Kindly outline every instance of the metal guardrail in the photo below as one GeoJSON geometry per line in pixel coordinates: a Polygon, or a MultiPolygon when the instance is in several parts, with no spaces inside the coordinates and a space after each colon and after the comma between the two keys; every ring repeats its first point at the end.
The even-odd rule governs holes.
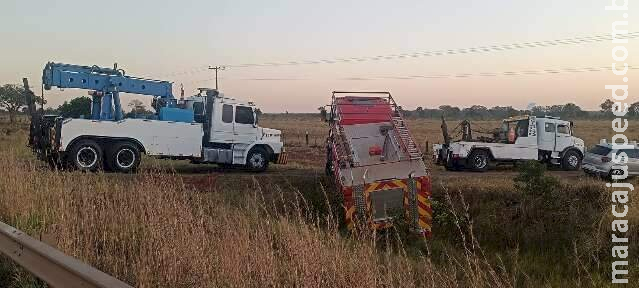
{"type": "Polygon", "coordinates": [[[27,270],[53,287],[103,287],[130,288],[131,286],[111,276],[57,250],[52,247],[29,236],[25,233],[10,226],[0,221],[0,252],[8,257],[27,270]]]}

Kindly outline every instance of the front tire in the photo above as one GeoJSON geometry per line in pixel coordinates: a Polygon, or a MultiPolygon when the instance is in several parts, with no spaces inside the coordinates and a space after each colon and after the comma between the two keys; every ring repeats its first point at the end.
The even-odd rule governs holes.
{"type": "Polygon", "coordinates": [[[570,150],[565,153],[562,159],[562,169],[569,171],[574,171],[580,169],[582,159],[579,153],[575,152],[577,151],[570,150]]]}
{"type": "Polygon", "coordinates": [[[483,172],[487,170],[489,166],[490,162],[490,157],[488,153],[486,151],[482,150],[474,150],[468,158],[467,162],[470,168],[474,171],[479,172],[483,172]]]}
{"type": "Polygon", "coordinates": [[[107,159],[107,164],[110,169],[117,172],[125,173],[129,173],[136,172],[140,162],[141,158],[141,154],[137,145],[127,142],[119,142],[112,146],[110,150],[107,159]]]}
{"type": "Polygon", "coordinates": [[[94,172],[98,170],[102,167],[103,151],[98,143],[89,139],[84,140],[80,140],[78,143],[74,144],[68,159],[71,167],[77,170],[85,172],[94,172]]]}
{"type": "Polygon", "coordinates": [[[269,163],[268,161],[269,157],[267,152],[262,149],[254,149],[249,152],[246,165],[248,169],[257,172],[261,172],[265,171],[268,167],[269,163]]]}

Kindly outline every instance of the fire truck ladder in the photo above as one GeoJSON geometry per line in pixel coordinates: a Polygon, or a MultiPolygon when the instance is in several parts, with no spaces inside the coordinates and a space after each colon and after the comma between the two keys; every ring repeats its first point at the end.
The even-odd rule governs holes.
{"type": "Polygon", "coordinates": [[[413,139],[408,130],[402,117],[397,105],[392,97],[389,92],[389,95],[388,93],[389,101],[393,108],[393,113],[391,116],[392,124],[395,132],[397,132],[392,134],[397,138],[395,140],[402,146],[409,156],[409,160],[415,160],[422,159],[423,155],[419,148],[413,139]]]}
{"type": "Polygon", "coordinates": [[[354,160],[352,156],[352,152],[350,146],[346,137],[344,134],[343,128],[340,125],[339,128],[334,126],[333,130],[334,140],[336,145],[335,146],[338,162],[341,167],[350,166],[350,167],[359,165],[354,160]]]}

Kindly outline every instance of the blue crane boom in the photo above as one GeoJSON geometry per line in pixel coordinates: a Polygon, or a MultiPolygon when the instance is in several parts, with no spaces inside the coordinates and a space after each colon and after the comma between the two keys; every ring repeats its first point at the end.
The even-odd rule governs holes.
{"type": "Polygon", "coordinates": [[[169,106],[176,102],[172,92],[172,83],[167,81],[147,79],[125,75],[124,70],[118,69],[116,63],[113,68],[106,68],[95,66],[86,66],[48,62],[43,70],[42,82],[46,90],[50,90],[52,87],[67,88],[75,88],[93,90],[92,119],[99,120],[120,120],[123,118],[119,95],[120,92],[144,95],[149,95],[160,98],[169,106]]]}

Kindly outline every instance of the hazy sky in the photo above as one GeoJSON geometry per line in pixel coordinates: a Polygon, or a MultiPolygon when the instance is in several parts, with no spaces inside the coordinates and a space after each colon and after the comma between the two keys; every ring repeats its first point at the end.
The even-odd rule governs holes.
{"type": "MultiPolygon", "coordinates": [[[[529,42],[609,34],[613,20],[623,20],[621,12],[605,11],[611,0],[517,1],[328,1],[239,1],[87,1],[24,1],[2,0],[0,9],[0,83],[21,83],[21,77],[28,77],[32,84],[39,85],[42,69],[47,61],[87,65],[111,66],[115,62],[129,74],[173,81],[176,97],[182,82],[188,96],[198,87],[214,87],[213,73],[200,68],[210,65],[226,65],[362,57],[529,42]]],[[[536,75],[431,79],[358,79],[427,75],[516,71],[610,66],[612,62],[610,40],[596,43],[562,45],[488,52],[348,63],[269,67],[231,68],[221,72],[220,89],[228,96],[254,101],[267,112],[309,112],[328,102],[332,90],[389,90],[403,107],[436,107],[442,104],[465,106],[479,104],[487,106],[510,105],[521,108],[532,102],[542,105],[574,102],[585,108],[595,109],[607,96],[604,84],[624,84],[609,71],[536,75]]],[[[55,106],[75,96],[87,95],[84,90],[44,91],[50,105],[55,106]]],[[[629,32],[639,32],[639,3],[629,1],[629,32]]],[[[639,40],[630,40],[628,64],[638,66],[639,40]]],[[[638,70],[628,72],[630,86],[639,75],[638,70]]],[[[134,96],[126,95],[122,101],[127,104],[134,96]]],[[[152,97],[141,97],[147,104],[152,97]]]]}

